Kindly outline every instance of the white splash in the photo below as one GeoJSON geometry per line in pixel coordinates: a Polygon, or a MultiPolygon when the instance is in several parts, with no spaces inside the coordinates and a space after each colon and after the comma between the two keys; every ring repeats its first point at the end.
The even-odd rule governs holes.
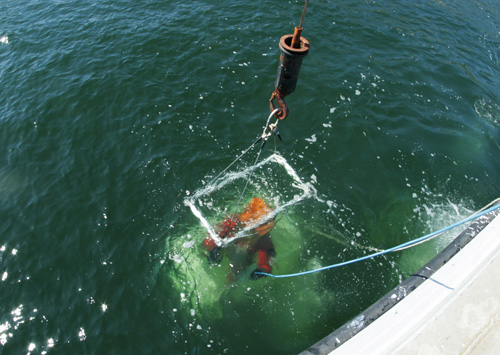
{"type": "Polygon", "coordinates": [[[5,323],[1,324],[0,325],[0,345],[4,346],[7,342],[8,341],[8,337],[12,335],[8,333],[8,331],[11,327],[10,323],[6,321],[5,323]]]}
{"type": "Polygon", "coordinates": [[[1,37],[0,38],[0,43],[7,44],[9,43],[8,37],[7,36],[3,36],[1,37]]]}
{"type": "Polygon", "coordinates": [[[84,341],[86,338],[86,336],[84,328],[80,327],[80,329],[78,333],[78,336],[80,341],[84,341]]]}
{"type": "Polygon", "coordinates": [[[190,240],[192,241],[185,242],[183,243],[183,247],[186,248],[192,248],[194,246],[195,242],[195,240],[190,240]]]}
{"type": "Polygon", "coordinates": [[[314,134],[310,137],[312,138],[305,138],[305,140],[311,143],[315,143],[317,140],[316,134],[314,134]]]}
{"type": "Polygon", "coordinates": [[[323,201],[317,197],[317,191],[311,183],[304,183],[295,171],[286,160],[286,159],[277,153],[275,153],[252,168],[250,167],[238,172],[230,173],[210,183],[194,193],[193,196],[184,200],[184,204],[189,207],[194,215],[199,219],[202,226],[206,229],[210,236],[218,246],[226,246],[237,239],[245,237],[251,234],[254,229],[273,220],[276,216],[287,208],[298,203],[307,198],[314,198],[322,203],[323,201]],[[195,202],[202,197],[220,189],[236,179],[245,177],[252,172],[253,169],[257,169],[266,164],[274,162],[282,166],[288,174],[294,181],[294,186],[302,191],[301,195],[295,194],[292,200],[286,202],[281,205],[277,205],[275,210],[250,224],[246,226],[232,237],[223,239],[219,237],[210,224],[197,207],[195,202]]]}

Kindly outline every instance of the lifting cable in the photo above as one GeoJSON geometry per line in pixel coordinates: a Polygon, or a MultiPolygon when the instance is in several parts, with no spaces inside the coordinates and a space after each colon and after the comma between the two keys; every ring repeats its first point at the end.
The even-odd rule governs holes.
{"type": "Polygon", "coordinates": [[[309,0],[306,0],[299,25],[294,28],[294,35],[290,34],[282,36],[279,43],[280,52],[281,51],[277,77],[275,83],[275,89],[272,93],[269,102],[271,113],[264,128],[263,133],[231,163],[210,182],[212,183],[225,173],[228,169],[240,159],[257,144],[262,141],[262,143],[254,163],[251,169],[245,185],[241,194],[239,200],[225,231],[222,235],[223,238],[229,233],[232,227],[234,219],[240,206],[245,193],[266,142],[268,138],[272,135],[282,140],[281,136],[277,128],[278,122],[284,119],[288,116],[289,112],[288,108],[283,98],[290,94],[295,90],[303,57],[307,55],[310,47],[309,43],[301,34],[303,29],[302,26],[309,0]],[[273,115],[278,120],[273,124],[269,124],[273,115]],[[275,106],[275,99],[278,107],[275,106]]]}
{"type": "MultiPolygon", "coordinates": [[[[269,137],[273,134],[281,138],[277,129],[278,120],[273,124],[269,124],[272,117],[277,113],[278,109],[274,109],[270,114],[263,131],[261,136],[248,148],[234,161],[225,169],[222,171],[224,172],[254,146],[261,141],[262,141],[260,148],[254,163],[251,168],[249,174],[242,192],[240,196],[239,200],[225,231],[222,237],[226,237],[230,230],[247,188],[250,180],[251,180],[255,167],[257,164],[263,149],[269,137]],[[269,129],[269,132],[266,131],[269,129]]],[[[219,177],[222,173],[218,175],[219,177]]]]}
{"type": "Polygon", "coordinates": [[[500,208],[500,203],[488,208],[488,206],[500,202],[500,197],[489,204],[484,208],[478,212],[462,220],[442,229],[399,245],[394,247],[358,258],[315,269],[291,274],[278,275],[262,272],[255,272],[258,274],[275,278],[285,278],[306,275],[355,263],[393,252],[399,251],[428,241],[447,231],[471,221],[500,208]]]}

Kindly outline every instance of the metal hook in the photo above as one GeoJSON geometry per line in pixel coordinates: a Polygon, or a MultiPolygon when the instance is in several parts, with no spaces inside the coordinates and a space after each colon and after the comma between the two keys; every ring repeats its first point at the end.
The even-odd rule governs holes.
{"type": "Polygon", "coordinates": [[[281,120],[285,119],[288,115],[289,111],[287,106],[283,98],[282,98],[277,90],[273,91],[273,92],[269,101],[270,103],[270,110],[272,111],[276,110],[276,108],[274,104],[274,100],[275,98],[278,104],[279,110],[275,115],[275,117],[281,120]]]}

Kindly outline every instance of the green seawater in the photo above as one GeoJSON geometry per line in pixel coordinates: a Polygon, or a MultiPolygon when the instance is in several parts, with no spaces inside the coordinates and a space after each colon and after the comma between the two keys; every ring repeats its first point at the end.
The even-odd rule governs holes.
{"type": "MultiPolygon", "coordinates": [[[[0,9],[0,353],[241,354],[296,354],[351,319],[436,255],[459,231],[454,231],[423,245],[364,262],[298,278],[249,280],[248,276],[228,283],[229,260],[225,257],[220,266],[209,265],[201,245],[208,232],[184,202],[202,189],[257,138],[267,118],[279,59],[278,38],[293,31],[302,13],[304,1],[140,1],[106,0],[1,1],[0,9]]],[[[366,255],[373,250],[391,247],[454,223],[500,196],[500,3],[494,0],[458,1],[310,0],[302,33],[311,43],[310,53],[304,59],[296,91],[286,98],[291,114],[278,125],[283,139],[275,148],[304,184],[316,192],[293,203],[302,190],[282,165],[269,163],[256,170],[242,204],[259,195],[275,208],[293,202],[281,211],[271,235],[277,249],[273,273],[284,274],[308,270],[366,255]]],[[[197,202],[206,220],[215,224],[234,211],[246,178],[238,178],[197,202]]],[[[252,166],[258,150],[254,148],[223,175],[221,181],[252,166]]],[[[259,160],[263,161],[274,153],[275,142],[270,139],[259,160]]]]}

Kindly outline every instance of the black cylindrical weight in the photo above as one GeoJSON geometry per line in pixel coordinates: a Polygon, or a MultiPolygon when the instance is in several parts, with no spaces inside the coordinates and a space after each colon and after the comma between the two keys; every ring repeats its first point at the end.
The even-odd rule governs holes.
{"type": "Polygon", "coordinates": [[[300,36],[300,48],[294,48],[291,46],[293,35],[289,34],[281,37],[279,45],[281,52],[276,82],[275,83],[275,88],[282,98],[290,94],[295,90],[299,75],[302,59],[308,54],[309,48],[309,42],[304,38],[300,36]]]}

